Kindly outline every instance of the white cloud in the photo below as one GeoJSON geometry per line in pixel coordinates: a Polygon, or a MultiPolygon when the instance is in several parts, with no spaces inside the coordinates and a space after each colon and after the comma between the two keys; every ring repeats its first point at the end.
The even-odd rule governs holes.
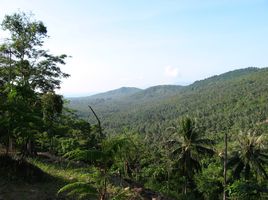
{"type": "Polygon", "coordinates": [[[166,66],[165,69],[165,76],[173,78],[177,77],[179,74],[179,69],[176,67],[170,66],[166,66]]]}

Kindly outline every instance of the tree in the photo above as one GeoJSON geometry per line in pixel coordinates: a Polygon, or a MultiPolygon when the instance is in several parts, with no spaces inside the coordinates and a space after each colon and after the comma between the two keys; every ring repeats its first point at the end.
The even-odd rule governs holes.
{"type": "Polygon", "coordinates": [[[53,136],[56,135],[55,130],[55,128],[57,120],[56,120],[62,112],[63,107],[63,103],[62,96],[56,94],[51,92],[49,92],[47,93],[42,95],[41,99],[43,115],[44,126],[45,126],[50,142],[50,152],[54,151],[53,150],[53,136]]]}
{"type": "Polygon", "coordinates": [[[47,93],[55,93],[55,89],[60,88],[61,78],[65,78],[69,76],[68,74],[62,72],[59,65],[65,64],[64,60],[68,56],[64,55],[54,56],[47,50],[42,49],[45,37],[47,39],[47,29],[43,22],[34,20],[32,19],[32,15],[28,15],[24,13],[16,13],[12,15],[6,15],[1,25],[2,29],[9,33],[9,38],[6,39],[4,43],[0,45],[0,77],[3,94],[6,98],[4,103],[5,107],[1,109],[2,118],[7,119],[4,124],[8,135],[14,137],[20,137],[27,147],[31,154],[31,145],[34,137],[34,133],[39,131],[42,127],[41,123],[42,119],[42,105],[41,96],[47,93]]]}
{"type": "Polygon", "coordinates": [[[90,182],[84,183],[79,182],[68,184],[59,190],[59,194],[60,193],[68,191],[71,194],[78,194],[83,196],[92,195],[92,188],[95,191],[94,196],[97,192],[99,200],[105,200],[109,199],[109,194],[107,190],[110,178],[109,170],[113,163],[117,161],[119,156],[121,160],[125,160],[126,151],[134,144],[126,137],[115,137],[113,138],[107,138],[101,142],[101,149],[89,149],[85,150],[77,149],[66,154],[65,155],[67,158],[78,161],[83,161],[89,164],[94,164],[96,167],[94,171],[95,180],[90,182]]]}
{"type": "Polygon", "coordinates": [[[34,91],[39,90],[45,93],[49,91],[53,91],[58,88],[60,88],[60,78],[65,78],[69,76],[68,74],[62,72],[57,64],[65,64],[64,59],[68,56],[64,55],[56,56],[49,54],[49,51],[42,49],[45,37],[47,39],[47,29],[43,22],[32,20],[32,18],[24,13],[16,13],[12,15],[6,15],[2,23],[2,29],[10,33],[10,37],[6,39],[5,43],[1,45],[1,60],[6,61],[1,63],[1,75],[5,81],[9,81],[9,83],[27,85],[34,91]]]}
{"type": "Polygon", "coordinates": [[[267,193],[267,188],[266,190],[265,184],[259,184],[259,183],[255,181],[241,180],[240,179],[235,181],[229,186],[228,185],[229,197],[228,199],[235,200],[240,199],[247,200],[251,200],[268,199],[266,198],[262,198],[261,195],[263,193],[267,193]]]}
{"type": "Polygon", "coordinates": [[[266,179],[268,179],[268,176],[264,166],[268,163],[267,145],[265,145],[265,139],[263,135],[258,135],[254,132],[248,131],[250,132],[244,133],[241,132],[238,138],[237,139],[237,143],[228,162],[228,164],[233,170],[233,174],[236,179],[239,179],[241,175],[243,175],[245,180],[249,180],[251,176],[251,175],[254,171],[256,176],[259,174],[266,179]]]}
{"type": "Polygon", "coordinates": [[[220,158],[214,157],[211,158],[203,159],[202,163],[203,165],[202,172],[196,175],[195,176],[194,178],[198,191],[201,192],[205,200],[211,200],[220,199],[223,188],[223,183],[222,185],[223,180],[222,175],[222,164],[220,158]]]}
{"type": "Polygon", "coordinates": [[[193,177],[195,173],[201,171],[201,165],[200,161],[202,156],[207,155],[213,155],[214,151],[208,146],[213,143],[211,139],[202,138],[195,125],[194,121],[187,117],[181,121],[180,126],[179,132],[175,132],[174,138],[168,142],[172,147],[172,154],[175,161],[177,167],[180,171],[185,180],[184,189],[184,194],[186,194],[188,185],[193,182],[193,177]]]}

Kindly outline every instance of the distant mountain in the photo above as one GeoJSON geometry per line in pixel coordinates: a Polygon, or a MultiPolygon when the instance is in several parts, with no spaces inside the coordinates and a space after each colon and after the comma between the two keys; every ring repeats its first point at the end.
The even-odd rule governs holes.
{"type": "Polygon", "coordinates": [[[176,94],[183,88],[183,86],[169,85],[160,85],[158,86],[154,86],[144,90],[138,88],[130,87],[124,87],[106,92],[86,97],[67,98],[70,102],[69,106],[74,109],[81,111],[85,109],[89,105],[96,107],[100,106],[104,109],[108,109],[112,103],[116,108],[118,105],[122,106],[126,106],[132,104],[136,104],[136,102],[143,103],[154,101],[158,101],[158,100],[172,96],[176,94]]]}
{"type": "Polygon", "coordinates": [[[70,104],[69,106],[73,108],[78,110],[83,109],[88,107],[88,105],[96,105],[106,103],[108,103],[122,99],[127,96],[132,95],[141,91],[143,90],[138,88],[132,87],[121,87],[121,88],[113,90],[106,92],[93,95],[85,97],[82,97],[68,98],[69,102],[70,100],[70,104]]]}
{"type": "Polygon", "coordinates": [[[169,97],[179,93],[182,90],[183,86],[173,85],[160,85],[158,86],[154,86],[141,91],[129,96],[128,97],[129,101],[131,99],[134,101],[146,101],[157,100],[169,97]]]}
{"type": "Polygon", "coordinates": [[[106,92],[93,95],[85,97],[81,97],[71,98],[69,98],[73,100],[80,99],[85,99],[83,100],[90,99],[119,99],[126,96],[137,93],[138,92],[143,90],[138,88],[132,87],[121,87],[121,88],[113,90],[106,92]]]}
{"type": "MultiPolygon", "coordinates": [[[[153,87],[143,90],[135,88],[133,89],[123,88],[85,98],[70,99],[70,107],[76,109],[81,117],[86,117],[90,114],[86,105],[91,105],[99,115],[107,132],[116,132],[121,131],[125,128],[131,129],[142,132],[153,132],[158,131],[170,126],[174,126],[182,116],[189,115],[195,118],[204,131],[209,132],[221,132],[232,129],[248,128],[268,118],[268,68],[253,68],[249,68],[236,70],[195,82],[187,86],[166,85],[153,87]]],[[[93,117],[91,123],[95,123],[93,117]]]]}

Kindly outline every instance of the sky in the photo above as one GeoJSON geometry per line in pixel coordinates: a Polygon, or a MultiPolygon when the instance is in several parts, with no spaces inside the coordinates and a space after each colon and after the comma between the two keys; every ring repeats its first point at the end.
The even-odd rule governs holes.
{"type": "MultiPolygon", "coordinates": [[[[115,89],[123,86],[145,88],[156,85],[169,84],[179,84],[184,85],[235,69],[249,67],[268,67],[268,0],[262,0],[77,0],[73,1],[61,0],[0,0],[0,22],[5,15],[20,11],[33,13],[35,19],[43,21],[47,27],[49,38],[45,43],[44,48],[55,54],[65,54],[72,56],[66,60],[67,64],[60,69],[65,72],[69,73],[71,77],[62,81],[62,89],[58,92],[66,96],[84,96],[95,93],[115,89]]],[[[5,37],[4,33],[0,31],[0,38],[5,37]]]]}

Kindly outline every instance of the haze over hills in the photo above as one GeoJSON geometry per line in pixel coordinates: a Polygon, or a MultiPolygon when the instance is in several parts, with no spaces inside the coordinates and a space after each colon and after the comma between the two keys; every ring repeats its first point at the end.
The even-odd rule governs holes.
{"type": "MultiPolygon", "coordinates": [[[[86,106],[91,105],[99,115],[103,123],[104,128],[109,132],[116,132],[126,128],[144,132],[156,131],[160,126],[164,128],[177,123],[178,119],[183,116],[188,115],[195,117],[206,131],[215,132],[223,131],[227,128],[244,127],[249,127],[254,124],[267,118],[268,104],[268,68],[249,68],[236,70],[195,82],[187,86],[167,85],[154,86],[144,90],[136,88],[129,88],[125,87],[104,93],[82,98],[69,98],[70,102],[69,107],[76,109],[81,117],[88,117],[90,113],[86,106]]],[[[92,124],[94,122],[92,117],[92,124]]]]}
{"type": "Polygon", "coordinates": [[[77,99],[82,98],[91,100],[94,99],[119,99],[126,96],[133,94],[142,90],[142,89],[137,88],[133,87],[122,87],[118,89],[117,89],[102,93],[100,93],[84,97],[72,98],[69,99],[77,99]]]}
{"type": "Polygon", "coordinates": [[[110,111],[112,112],[116,110],[120,110],[123,108],[127,109],[128,106],[134,106],[138,104],[153,102],[158,101],[165,98],[176,95],[184,86],[170,85],[160,85],[158,86],[154,86],[143,90],[138,88],[128,87],[124,87],[106,92],[86,97],[69,98],[70,102],[69,106],[74,109],[79,111],[80,115],[85,116],[89,116],[87,111],[88,105],[90,105],[98,110],[100,109],[105,112],[110,111]]]}

